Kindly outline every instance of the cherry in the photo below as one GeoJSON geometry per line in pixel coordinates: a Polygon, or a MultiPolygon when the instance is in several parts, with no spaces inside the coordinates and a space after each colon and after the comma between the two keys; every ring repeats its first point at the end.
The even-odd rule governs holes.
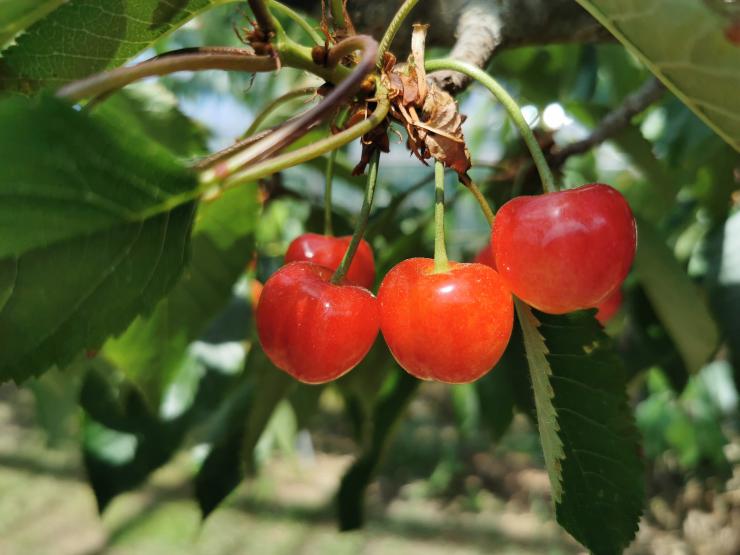
{"type": "Polygon", "coordinates": [[[513,306],[511,294],[498,273],[485,265],[450,262],[448,271],[434,273],[434,260],[425,258],[414,258],[403,261],[390,270],[383,280],[378,293],[382,334],[394,357],[401,367],[416,377],[451,383],[466,383],[476,380],[491,370],[501,357],[509,341],[513,324],[513,306]]]}
{"type": "Polygon", "coordinates": [[[623,282],[635,255],[637,235],[634,217],[624,197],[612,187],[602,184],[590,184],[579,188],[536,196],[517,197],[504,205],[496,215],[492,237],[496,263],[502,278],[516,296],[543,312],[559,314],[597,306],[623,282]]]}
{"type": "MultiPolygon", "coordinates": [[[[326,267],[332,270],[336,270],[340,264],[351,240],[350,236],[335,237],[310,233],[299,236],[291,242],[285,256],[285,263],[297,261],[309,261],[326,267]]],[[[363,239],[358,246],[356,253],[345,277],[349,281],[366,288],[371,288],[375,279],[375,264],[371,246],[363,239]]]]}
{"type": "Polygon", "coordinates": [[[379,315],[377,299],[368,290],[355,285],[331,283],[332,270],[310,262],[294,262],[282,267],[267,280],[262,291],[257,309],[257,328],[261,344],[269,359],[278,367],[302,382],[316,384],[334,380],[349,371],[363,359],[373,344],[379,329],[379,315]]]}
{"type": "Polygon", "coordinates": [[[495,258],[493,250],[492,243],[489,242],[476,256],[474,260],[475,263],[483,264],[497,270],[495,258]]]}
{"type": "Polygon", "coordinates": [[[623,296],[621,288],[617,288],[597,306],[598,311],[595,317],[603,326],[607,324],[610,319],[616,314],[621,306],[623,300],[623,296]]]}

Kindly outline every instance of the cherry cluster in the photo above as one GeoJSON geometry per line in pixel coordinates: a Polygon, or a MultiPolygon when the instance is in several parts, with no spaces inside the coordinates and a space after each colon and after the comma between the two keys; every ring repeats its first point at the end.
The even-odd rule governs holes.
{"type": "Polygon", "coordinates": [[[492,369],[505,351],[512,331],[514,314],[513,295],[544,313],[559,314],[594,307],[601,308],[600,319],[605,320],[619,307],[620,286],[628,273],[635,254],[637,238],[636,223],[628,204],[620,193],[606,184],[591,184],[574,189],[540,195],[518,197],[503,205],[495,217],[490,245],[471,263],[450,263],[441,272],[430,258],[413,258],[400,262],[385,275],[375,297],[369,290],[376,278],[372,248],[363,239],[344,279],[336,285],[331,279],[347,248],[350,238],[305,234],[294,241],[287,250],[286,263],[266,283],[260,297],[256,315],[259,338],[266,354],[275,365],[305,383],[322,383],[336,379],[355,367],[371,349],[379,330],[398,364],[417,378],[464,384],[478,379],[492,369]]]}

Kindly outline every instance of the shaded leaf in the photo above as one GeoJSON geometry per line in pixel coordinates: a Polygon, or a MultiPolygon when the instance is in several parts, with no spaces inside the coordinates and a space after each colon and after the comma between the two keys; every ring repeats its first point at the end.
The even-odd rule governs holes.
{"type": "Polygon", "coordinates": [[[160,144],[167,147],[172,153],[184,158],[205,153],[208,136],[208,131],[203,125],[190,119],[179,110],[177,97],[160,83],[154,82],[140,82],[116,93],[95,108],[96,113],[114,111],[121,114],[126,114],[128,125],[133,126],[160,144]]]}
{"type": "Polygon", "coordinates": [[[153,407],[158,407],[162,394],[185,357],[188,345],[200,336],[210,322],[225,306],[231,298],[233,285],[253,256],[254,248],[254,235],[259,207],[257,187],[245,186],[228,192],[217,200],[200,206],[192,240],[192,257],[182,278],[168,295],[158,303],[152,314],[137,318],[122,336],[107,341],[102,353],[120,369],[133,383],[137,384],[153,407]]]}
{"type": "Polygon", "coordinates": [[[195,493],[203,518],[207,517],[240,483],[246,471],[251,469],[254,448],[278,403],[284,398],[295,383],[287,374],[274,367],[267,358],[258,343],[254,342],[246,363],[246,375],[240,386],[227,401],[226,409],[219,423],[217,437],[195,480],[195,493]]]}
{"type": "Polygon", "coordinates": [[[512,421],[515,409],[527,414],[534,422],[536,418],[532,395],[532,389],[528,377],[528,369],[521,328],[519,324],[515,322],[509,344],[502,357],[492,371],[476,382],[475,386],[479,400],[482,423],[490,432],[494,440],[498,441],[507,431],[512,421]]]}
{"type": "Polygon", "coordinates": [[[337,506],[340,529],[344,531],[357,529],[362,526],[364,519],[364,495],[381,459],[385,447],[398,421],[420,382],[415,378],[403,371],[397,370],[388,380],[380,394],[372,415],[372,433],[362,455],[355,461],[342,478],[337,496],[337,506]]]}
{"type": "Polygon", "coordinates": [[[0,50],[19,33],[63,4],[67,0],[4,0],[0,12],[0,50]]]}
{"type": "Polygon", "coordinates": [[[689,372],[695,373],[705,364],[718,347],[719,339],[719,332],[706,304],[699,291],[653,226],[641,219],[638,223],[639,231],[639,242],[635,262],[635,270],[661,322],[673,340],[680,353],[689,372]]]}
{"type": "Polygon", "coordinates": [[[544,337],[549,352],[547,356],[552,372],[550,380],[554,393],[553,404],[558,414],[559,436],[563,443],[562,476],[562,496],[556,505],[557,521],[579,541],[595,554],[620,554],[635,536],[645,500],[643,469],[639,453],[641,448],[632,412],[627,401],[625,371],[610,341],[594,317],[594,310],[559,316],[536,313],[541,322],[539,330],[544,337]]]}
{"type": "Polygon", "coordinates": [[[158,1],[120,0],[70,0],[33,25],[19,38],[16,45],[7,49],[0,60],[0,90],[11,90],[29,94],[46,87],[57,87],[90,74],[122,65],[149,46],[160,37],[182,25],[201,11],[215,4],[213,0],[162,0],[158,1]]]}
{"type": "Polygon", "coordinates": [[[645,0],[641,2],[616,2],[612,0],[577,0],[580,4],[648,66],[650,70],[666,84],[668,88],[732,146],[740,152],[740,96],[736,93],[740,85],[740,48],[728,40],[725,32],[732,19],[711,11],[706,2],[695,0],[645,0]]]}
{"type": "Polygon", "coordinates": [[[55,364],[63,366],[84,349],[98,349],[107,337],[121,332],[137,315],[149,311],[176,282],[187,259],[194,204],[188,203],[172,209],[196,186],[195,176],[179,164],[169,152],[112,115],[94,118],[74,110],[62,102],[51,98],[30,100],[18,97],[0,101],[0,159],[0,268],[4,283],[0,292],[6,298],[0,312],[0,335],[4,339],[0,358],[0,380],[20,380],[43,371],[55,364]]]}

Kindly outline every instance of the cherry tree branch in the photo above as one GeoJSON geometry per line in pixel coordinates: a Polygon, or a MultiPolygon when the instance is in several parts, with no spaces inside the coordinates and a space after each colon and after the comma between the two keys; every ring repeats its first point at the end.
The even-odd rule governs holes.
{"type": "Polygon", "coordinates": [[[656,78],[651,78],[642,85],[638,90],[626,97],[622,104],[606,115],[588,137],[557,150],[550,158],[550,162],[556,166],[562,165],[568,157],[584,153],[589,151],[617,134],[623,129],[628,126],[634,117],[641,113],[663,96],[665,92],[665,86],[656,78]]]}

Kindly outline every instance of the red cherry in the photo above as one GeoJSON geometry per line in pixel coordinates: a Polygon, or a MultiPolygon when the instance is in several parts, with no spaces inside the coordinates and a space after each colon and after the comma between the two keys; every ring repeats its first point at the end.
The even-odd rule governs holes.
{"type": "Polygon", "coordinates": [[[416,377],[451,383],[466,383],[476,380],[492,369],[506,349],[513,327],[513,306],[511,294],[498,274],[488,266],[477,264],[450,263],[449,271],[434,274],[434,261],[426,258],[414,258],[403,261],[390,270],[383,280],[378,293],[382,333],[394,357],[401,367],[416,377]]]}
{"type": "Polygon", "coordinates": [[[610,319],[615,315],[621,306],[623,300],[623,296],[621,288],[617,288],[596,307],[598,311],[595,317],[603,326],[607,324],[610,319]]]}
{"type": "Polygon", "coordinates": [[[492,243],[489,242],[476,256],[474,260],[475,263],[483,264],[497,270],[495,258],[493,250],[492,243]]]}
{"type": "MultiPolygon", "coordinates": [[[[309,261],[326,267],[332,270],[336,270],[340,264],[351,240],[351,236],[334,237],[310,233],[299,236],[291,242],[285,256],[285,263],[297,261],[309,261]]],[[[375,266],[373,253],[371,247],[366,241],[362,240],[358,247],[349,269],[345,277],[349,281],[366,288],[371,288],[375,279],[375,266]]]]}
{"type": "Polygon", "coordinates": [[[575,189],[535,196],[518,197],[505,204],[496,215],[493,233],[495,259],[501,276],[514,294],[529,304],[547,313],[559,314],[597,306],[622,283],[628,272],[635,254],[637,237],[634,217],[624,197],[609,185],[592,184],[575,189]]]}
{"type": "Polygon", "coordinates": [[[379,329],[378,301],[369,291],[358,286],[344,284],[336,285],[329,282],[334,271],[310,262],[294,262],[281,268],[267,280],[262,291],[256,314],[258,332],[261,344],[269,359],[278,367],[302,382],[315,384],[334,380],[349,371],[363,359],[373,344],[379,329]]]}

